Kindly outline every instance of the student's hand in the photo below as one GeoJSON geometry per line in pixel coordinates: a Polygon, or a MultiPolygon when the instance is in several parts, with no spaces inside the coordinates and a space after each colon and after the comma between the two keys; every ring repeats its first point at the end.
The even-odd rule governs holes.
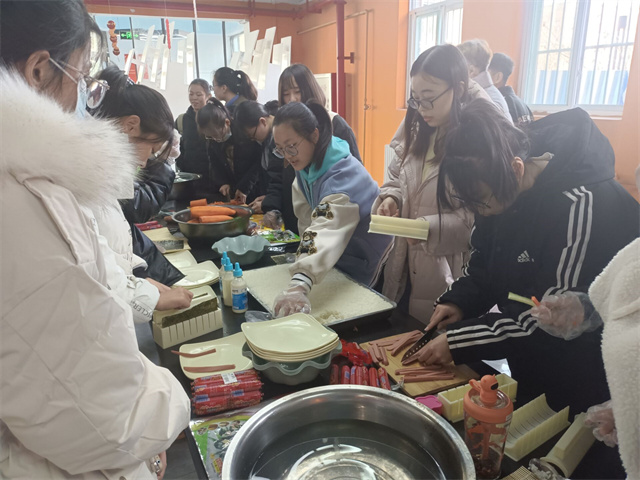
{"type": "Polygon", "coordinates": [[[161,292],[156,306],[156,310],[163,311],[163,310],[182,309],[189,307],[191,305],[191,301],[193,297],[193,293],[185,288],[180,287],[170,288],[168,292],[161,292]]]}
{"type": "Polygon", "coordinates": [[[395,217],[399,216],[398,205],[394,198],[388,197],[382,201],[377,210],[378,215],[386,216],[395,217]]]}
{"type": "Polygon", "coordinates": [[[166,472],[167,464],[166,451],[159,454],[162,464],[162,468],[160,472],[157,475],[157,480],[162,480],[166,472]]]}
{"type": "Polygon", "coordinates": [[[585,420],[585,426],[592,428],[595,438],[603,442],[610,447],[614,447],[618,444],[617,431],[613,414],[611,400],[610,400],[602,404],[590,407],[587,412],[585,420]]]}
{"type": "Polygon", "coordinates": [[[421,364],[428,365],[434,364],[443,365],[449,364],[453,361],[449,347],[446,334],[441,334],[431,340],[422,348],[418,354],[418,359],[421,364]]]}
{"type": "Polygon", "coordinates": [[[445,304],[438,304],[433,313],[428,325],[424,330],[428,330],[432,328],[436,328],[440,329],[452,323],[462,320],[463,316],[462,310],[457,305],[450,303],[445,304]]]}
{"type": "Polygon", "coordinates": [[[259,214],[263,213],[262,210],[261,206],[263,201],[265,197],[265,195],[258,197],[248,206],[256,213],[259,214]]]}
{"type": "Polygon", "coordinates": [[[163,284],[148,277],[146,280],[158,289],[161,294],[164,292],[170,291],[171,289],[170,287],[163,284]]]}
{"type": "Polygon", "coordinates": [[[243,205],[247,203],[246,202],[247,195],[242,192],[243,191],[237,190],[236,189],[235,196],[235,201],[238,202],[243,205]]]}
{"type": "Polygon", "coordinates": [[[226,185],[222,185],[219,190],[220,194],[221,194],[226,197],[229,197],[230,193],[230,188],[231,188],[229,184],[224,184],[226,185]]]}
{"type": "Polygon", "coordinates": [[[311,313],[311,305],[305,288],[301,286],[290,286],[277,296],[274,302],[274,311],[277,318],[283,317],[297,313],[311,313]]]}

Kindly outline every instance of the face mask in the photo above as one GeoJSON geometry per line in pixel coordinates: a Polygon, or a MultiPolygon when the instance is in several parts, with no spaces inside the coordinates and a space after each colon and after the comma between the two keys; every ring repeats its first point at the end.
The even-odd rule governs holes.
{"type": "Polygon", "coordinates": [[[80,78],[77,83],[77,101],[75,111],[76,116],[83,118],[87,116],[87,105],[88,95],[87,86],[84,78],[80,78]]]}

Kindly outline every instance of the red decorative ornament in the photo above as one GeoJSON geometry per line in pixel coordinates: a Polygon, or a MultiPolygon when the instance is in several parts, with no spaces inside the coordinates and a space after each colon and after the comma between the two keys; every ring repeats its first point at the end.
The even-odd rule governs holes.
{"type": "Polygon", "coordinates": [[[111,43],[112,41],[113,54],[117,56],[120,54],[120,50],[117,45],[117,41],[118,37],[115,33],[116,23],[112,20],[111,20],[107,22],[107,27],[109,30],[109,36],[111,43]]]}

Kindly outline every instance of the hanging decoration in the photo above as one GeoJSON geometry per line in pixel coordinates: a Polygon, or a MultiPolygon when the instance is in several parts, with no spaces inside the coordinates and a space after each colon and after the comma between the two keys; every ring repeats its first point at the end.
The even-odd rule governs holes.
{"type": "Polygon", "coordinates": [[[120,52],[120,50],[117,44],[118,37],[115,33],[116,26],[115,21],[111,20],[107,22],[107,27],[109,30],[109,38],[112,44],[113,52],[114,55],[119,56],[120,52]]]}

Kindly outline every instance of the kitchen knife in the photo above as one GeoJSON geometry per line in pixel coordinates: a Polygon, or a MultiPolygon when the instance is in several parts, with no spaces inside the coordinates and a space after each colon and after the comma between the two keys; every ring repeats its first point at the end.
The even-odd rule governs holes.
{"type": "Polygon", "coordinates": [[[403,356],[401,361],[403,362],[418,353],[435,335],[437,328],[433,327],[433,328],[429,330],[416,342],[407,351],[403,356]]]}

